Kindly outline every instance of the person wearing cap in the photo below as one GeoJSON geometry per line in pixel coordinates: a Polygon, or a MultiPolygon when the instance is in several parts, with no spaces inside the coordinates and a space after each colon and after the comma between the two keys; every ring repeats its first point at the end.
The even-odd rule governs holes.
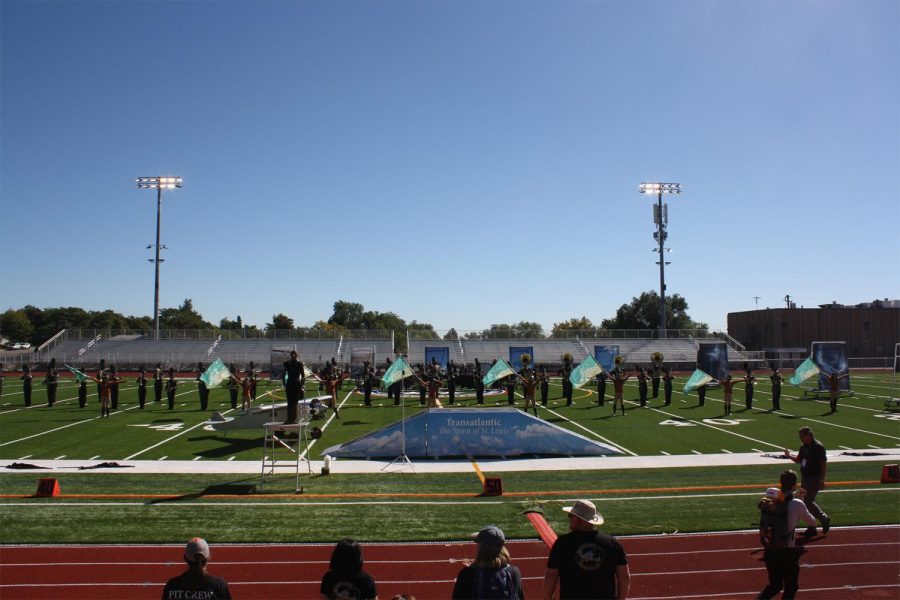
{"type": "Polygon", "coordinates": [[[185,572],[171,579],[166,583],[162,595],[162,600],[181,600],[199,598],[214,600],[231,599],[230,593],[227,582],[223,579],[210,575],[206,569],[210,556],[209,544],[203,538],[195,537],[190,540],[185,549],[183,557],[188,567],[185,572]]]}
{"type": "Polygon", "coordinates": [[[771,599],[783,588],[783,598],[789,600],[794,598],[798,589],[800,552],[796,547],[793,533],[799,519],[815,525],[815,518],[806,507],[802,498],[805,493],[803,489],[796,489],[797,475],[793,470],[784,470],[780,476],[780,488],[768,488],[763,502],[787,502],[787,530],[791,533],[785,540],[784,547],[765,547],[763,557],[768,576],[768,584],[759,594],[757,598],[763,600],[771,599]]]}
{"type": "Polygon", "coordinates": [[[452,600],[495,598],[523,599],[522,576],[518,568],[510,564],[510,556],[505,544],[505,535],[501,529],[492,525],[483,528],[475,537],[477,548],[475,562],[466,566],[458,573],[452,594],[452,600]]]}
{"type": "Polygon", "coordinates": [[[573,506],[562,508],[568,515],[570,532],[559,536],[550,551],[544,579],[544,599],[553,599],[559,584],[559,599],[609,599],[622,600],[627,598],[630,585],[630,573],[625,551],[615,538],[595,529],[605,521],[592,502],[578,499],[573,506]]]}
{"type": "Polygon", "coordinates": [[[350,598],[362,600],[377,600],[377,591],[374,579],[363,570],[363,558],[360,545],[354,539],[346,538],[337,543],[333,551],[328,570],[322,577],[320,588],[321,597],[326,600],[350,598]]]}

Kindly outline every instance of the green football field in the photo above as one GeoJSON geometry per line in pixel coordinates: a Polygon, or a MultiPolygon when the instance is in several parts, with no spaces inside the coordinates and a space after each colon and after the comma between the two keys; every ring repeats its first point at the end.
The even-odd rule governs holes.
{"type": "MultiPolygon", "coordinates": [[[[720,389],[708,391],[705,406],[699,407],[696,394],[688,396],[676,390],[670,407],[663,407],[662,397],[650,400],[648,408],[639,408],[636,386],[630,380],[626,392],[627,416],[613,416],[609,399],[599,407],[596,389],[576,389],[573,407],[565,407],[560,385],[551,385],[549,406],[539,408],[539,417],[585,436],[617,447],[627,455],[666,455],[773,452],[798,445],[797,428],[808,424],[830,449],[870,450],[900,447],[900,415],[883,409],[891,393],[891,374],[854,374],[852,381],[853,396],[841,398],[838,412],[831,414],[827,400],[804,398],[802,388],[784,386],[780,411],[772,412],[769,382],[756,385],[753,408],[745,409],[743,387],[736,388],[732,415],[725,417],[720,389]]],[[[226,390],[218,389],[211,392],[209,411],[201,413],[195,381],[180,383],[174,411],[167,410],[166,403],[149,402],[141,411],[133,385],[122,385],[118,410],[108,419],[100,419],[95,388],[86,408],[78,408],[75,384],[65,380],[59,387],[57,404],[48,409],[44,387],[35,384],[31,408],[25,408],[19,382],[9,376],[4,384],[0,413],[0,459],[30,460],[55,459],[120,461],[128,460],[260,460],[263,431],[216,432],[204,423],[212,411],[234,416],[226,390]]],[[[317,459],[324,448],[350,440],[401,419],[401,410],[384,397],[375,397],[372,407],[363,407],[362,396],[346,385],[340,396],[341,418],[317,422],[324,435],[309,451],[317,459]]],[[[258,405],[282,397],[280,388],[260,386],[258,405]]],[[[404,410],[407,417],[422,409],[416,397],[406,397],[404,410]]],[[[508,405],[505,394],[486,397],[486,406],[508,405]]],[[[473,406],[473,395],[457,397],[457,406],[473,406]]],[[[321,393],[312,385],[308,386],[307,398],[321,393]]]]}
{"type": "MultiPolygon", "coordinates": [[[[363,540],[460,540],[487,523],[498,523],[510,537],[534,537],[535,532],[521,514],[528,508],[541,508],[557,531],[566,530],[561,507],[580,497],[594,500],[608,519],[604,529],[616,534],[747,529],[757,518],[755,504],[764,488],[777,482],[778,473],[792,463],[774,458],[785,446],[797,450],[797,428],[810,425],[832,455],[847,452],[883,454],[900,446],[900,414],[883,410],[893,382],[889,373],[854,373],[852,397],[842,397],[838,413],[830,413],[827,401],[803,398],[801,389],[785,386],[781,411],[772,413],[768,384],[757,385],[753,410],[743,408],[743,389],[737,388],[733,416],[724,417],[720,390],[709,391],[705,407],[697,407],[697,397],[676,392],[670,407],[662,407],[662,398],[651,400],[648,408],[638,408],[636,385],[626,388],[627,416],[613,416],[609,400],[600,408],[595,390],[576,390],[574,407],[564,407],[559,386],[551,387],[550,404],[538,410],[541,417],[590,438],[620,447],[625,455],[657,456],[678,455],[699,456],[746,452],[772,455],[771,464],[748,466],[555,471],[503,472],[503,496],[485,498],[477,472],[302,475],[303,493],[296,493],[294,475],[276,475],[258,490],[259,474],[210,474],[200,465],[213,461],[261,461],[262,431],[215,432],[204,425],[212,409],[232,415],[226,390],[213,390],[208,413],[200,412],[195,382],[181,383],[174,412],[152,402],[140,411],[133,387],[124,385],[118,410],[108,419],[101,419],[95,394],[84,409],[78,408],[74,384],[60,384],[57,405],[47,408],[43,387],[36,384],[32,408],[24,409],[18,381],[7,376],[0,405],[0,459],[40,465],[42,460],[71,460],[73,466],[44,472],[0,471],[0,543],[117,542],[177,542],[199,533],[219,542],[334,541],[348,535],[363,540]],[[102,473],[78,470],[78,466],[113,460],[124,465],[137,460],[198,462],[196,474],[102,473]],[[33,498],[40,476],[57,477],[63,495],[57,498],[33,498]]],[[[834,462],[829,468],[829,485],[819,499],[836,525],[900,523],[900,484],[879,483],[882,466],[897,454],[879,461],[834,462]]],[[[378,397],[369,409],[349,386],[341,393],[341,419],[318,422],[324,435],[310,450],[316,460],[324,449],[400,419],[401,409],[378,397]]],[[[409,397],[404,410],[407,417],[421,409],[417,397],[409,397]]],[[[504,394],[485,398],[487,405],[507,405],[504,394]]],[[[260,387],[260,403],[277,393],[277,388],[260,387]]],[[[459,405],[473,406],[474,396],[461,396],[459,405]]],[[[307,398],[319,392],[310,385],[307,398]]]]}

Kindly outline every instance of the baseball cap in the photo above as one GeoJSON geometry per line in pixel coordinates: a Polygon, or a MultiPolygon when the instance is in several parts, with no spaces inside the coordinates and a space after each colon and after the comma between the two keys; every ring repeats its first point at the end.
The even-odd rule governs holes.
{"type": "Polygon", "coordinates": [[[201,556],[208,561],[210,557],[210,552],[208,544],[204,539],[197,537],[193,537],[188,543],[185,549],[184,556],[185,559],[191,562],[195,562],[201,556]]]}
{"type": "Polygon", "coordinates": [[[490,525],[483,528],[475,537],[475,542],[481,545],[496,548],[502,548],[505,544],[505,536],[502,530],[496,526],[490,525]]]}

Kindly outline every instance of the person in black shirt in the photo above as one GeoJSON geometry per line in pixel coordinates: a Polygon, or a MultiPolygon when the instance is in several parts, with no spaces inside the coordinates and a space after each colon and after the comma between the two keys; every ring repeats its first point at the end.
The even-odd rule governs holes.
{"type": "Polygon", "coordinates": [[[364,399],[364,406],[371,406],[371,395],[374,387],[375,379],[375,375],[374,368],[370,365],[369,361],[365,361],[363,368],[362,380],[362,384],[364,399]]]}
{"type": "Polygon", "coordinates": [[[78,383],[78,395],[79,407],[83,409],[86,405],[87,399],[87,379],[81,379],[78,383]]]}
{"type": "Polygon", "coordinates": [[[573,386],[569,378],[572,370],[571,364],[572,358],[567,352],[563,357],[564,362],[562,372],[562,388],[563,396],[566,400],[566,406],[571,406],[573,403],[573,386]]]}
{"type": "Polygon", "coordinates": [[[174,410],[174,404],[177,387],[177,381],[175,378],[175,374],[174,367],[170,367],[169,372],[169,377],[166,383],[166,390],[168,406],[168,410],[174,410]]]}
{"type": "Polygon", "coordinates": [[[507,378],[506,385],[507,397],[509,406],[515,404],[516,379],[515,375],[511,375],[507,378]]]}
{"type": "MultiPolygon", "coordinates": [[[[232,410],[237,408],[238,391],[240,384],[240,380],[233,375],[228,380],[227,388],[229,392],[231,406],[232,410]]],[[[231,374],[237,372],[234,364],[232,362],[230,372],[231,374]]]]}
{"type": "Polygon", "coordinates": [[[544,580],[544,598],[553,598],[558,584],[560,600],[571,599],[627,599],[630,583],[630,574],[626,554],[619,543],[614,537],[596,530],[596,526],[605,522],[593,503],[580,499],[573,506],[562,508],[568,514],[570,532],[558,537],[549,554],[544,580]]]}
{"type": "Polygon", "coordinates": [[[752,369],[748,366],[746,369],[746,373],[743,379],[745,383],[745,409],[752,409],[755,381],[756,379],[752,372],[752,369]]]}
{"type": "Polygon", "coordinates": [[[783,380],[778,368],[772,366],[772,374],[769,376],[772,383],[772,394],[773,410],[780,410],[781,385],[783,380]]]}
{"type": "Polygon", "coordinates": [[[163,387],[163,372],[161,367],[161,363],[157,363],[154,372],[154,394],[155,402],[161,402],[163,387]]]}
{"type": "Polygon", "coordinates": [[[287,416],[285,424],[294,424],[298,422],[298,405],[306,382],[304,364],[298,360],[298,354],[295,349],[290,351],[290,360],[283,362],[285,382],[285,390],[287,401],[287,416]]]}
{"type": "MultiPolygon", "coordinates": [[[[814,434],[811,428],[804,426],[799,429],[798,434],[803,444],[796,455],[792,454],[786,447],[783,454],[801,467],[801,487],[807,492],[803,500],[811,514],[822,523],[823,534],[827,534],[830,528],[831,520],[815,502],[818,492],[826,486],[827,459],[826,451],[823,445],[815,439],[814,434]]],[[[804,533],[804,537],[811,537],[817,534],[815,526],[811,526],[804,533]]]]}
{"type": "Polygon", "coordinates": [[[141,411],[145,408],[148,378],[146,376],[145,370],[143,366],[139,366],[138,376],[136,380],[139,404],[141,411]]]}
{"type": "Polygon", "coordinates": [[[647,384],[649,377],[647,372],[641,367],[636,365],[639,392],[640,406],[645,408],[647,404],[648,387],[647,384]]]}
{"type": "Polygon", "coordinates": [[[669,406],[671,402],[673,383],[675,376],[673,376],[669,367],[663,367],[663,377],[662,375],[664,390],[664,406],[669,406]]]}
{"type": "Polygon", "coordinates": [[[602,371],[597,377],[598,406],[603,406],[605,402],[606,385],[608,377],[606,371],[602,371]]]}
{"type": "Polygon", "coordinates": [[[32,384],[33,376],[29,365],[25,365],[23,368],[24,373],[21,379],[23,382],[23,386],[24,404],[26,407],[31,406],[32,384]]]}
{"type": "Polygon", "coordinates": [[[456,368],[454,362],[450,361],[447,371],[447,380],[448,400],[448,404],[452,405],[455,401],[455,390],[456,384],[455,380],[456,374],[456,368]]]}
{"type": "Polygon", "coordinates": [[[210,556],[209,546],[206,541],[201,538],[193,538],[187,545],[183,557],[188,567],[187,571],[167,581],[162,594],[162,600],[183,600],[191,598],[202,598],[208,600],[230,600],[231,597],[227,582],[223,579],[210,575],[206,569],[210,556]]]}
{"type": "Polygon", "coordinates": [[[345,538],[336,544],[331,557],[329,569],[322,577],[320,588],[320,592],[324,598],[333,599],[341,599],[350,598],[362,600],[373,600],[377,598],[376,584],[373,578],[363,570],[363,558],[361,548],[357,542],[349,538],[345,538]]]}
{"type": "Polygon", "coordinates": [[[47,397],[48,407],[52,407],[55,402],[58,383],[58,374],[56,367],[55,359],[51,359],[44,381],[47,389],[47,397]]]}

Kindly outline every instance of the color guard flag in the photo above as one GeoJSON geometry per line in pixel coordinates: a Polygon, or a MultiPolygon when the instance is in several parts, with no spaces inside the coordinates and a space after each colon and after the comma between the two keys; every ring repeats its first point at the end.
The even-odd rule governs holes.
{"type": "Polygon", "coordinates": [[[696,369],[685,385],[683,391],[684,394],[688,394],[697,388],[711,382],[715,379],[706,373],[699,369],[696,369]]]}
{"type": "Polygon", "coordinates": [[[491,368],[483,378],[483,385],[488,386],[492,384],[496,381],[505,377],[515,374],[515,370],[502,358],[498,358],[496,363],[491,368]]]}
{"type": "Polygon", "coordinates": [[[391,365],[383,375],[381,381],[383,390],[387,388],[395,383],[415,374],[412,369],[405,361],[402,357],[398,357],[391,365]]]}
{"type": "Polygon", "coordinates": [[[231,374],[221,359],[222,358],[217,358],[204,372],[200,377],[200,380],[203,381],[208,388],[216,387],[230,379],[231,374]]]}
{"type": "Polygon", "coordinates": [[[87,381],[91,378],[83,372],[72,367],[68,365],[65,365],[65,368],[72,372],[79,383],[87,381]]]}
{"type": "Polygon", "coordinates": [[[799,365],[795,371],[794,375],[790,378],[789,383],[793,385],[798,385],[811,377],[820,373],[819,367],[808,357],[804,362],[799,365]]]}
{"type": "Polygon", "coordinates": [[[570,381],[575,388],[579,388],[589,382],[604,370],[594,356],[588,355],[572,372],[569,377],[570,381]]]}

